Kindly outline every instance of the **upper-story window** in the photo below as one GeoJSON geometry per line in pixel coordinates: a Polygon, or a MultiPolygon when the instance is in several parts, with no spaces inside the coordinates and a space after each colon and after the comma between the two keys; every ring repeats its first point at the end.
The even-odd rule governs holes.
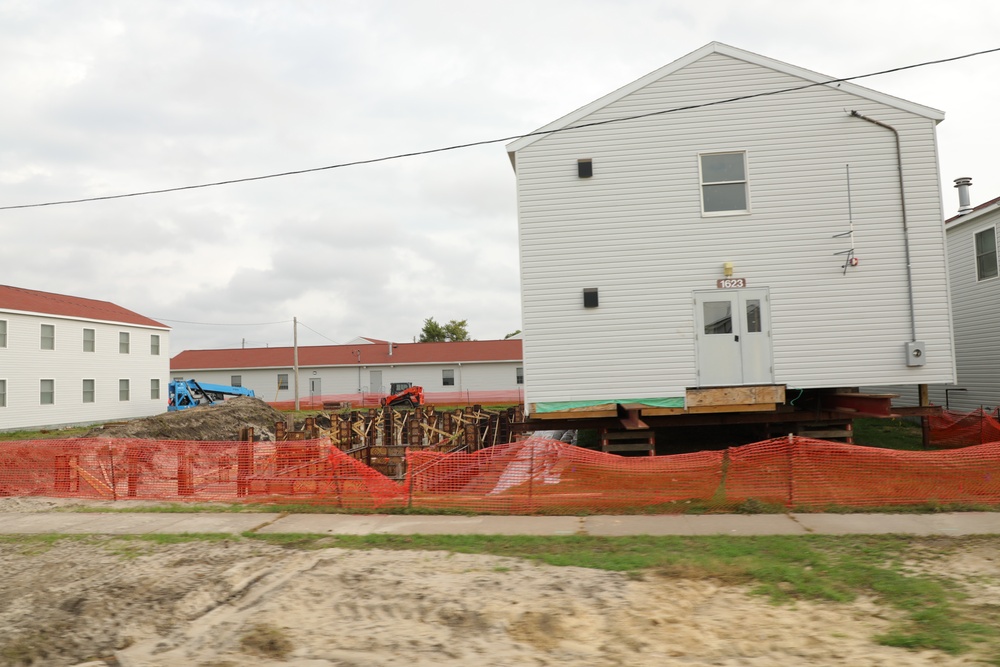
{"type": "Polygon", "coordinates": [[[699,162],[701,191],[702,211],[704,215],[720,215],[748,213],[750,209],[746,159],[746,152],[701,153],[699,162]]]}
{"type": "Polygon", "coordinates": [[[975,246],[977,273],[977,280],[981,281],[998,276],[997,249],[995,227],[990,227],[980,232],[975,234],[975,246]]]}
{"type": "Polygon", "coordinates": [[[40,331],[40,346],[42,350],[55,350],[55,325],[47,324],[42,324],[40,331]]]}
{"type": "Polygon", "coordinates": [[[130,336],[129,332],[119,332],[119,352],[122,354],[130,354],[130,336]]]}
{"type": "Polygon", "coordinates": [[[94,352],[96,349],[96,333],[94,329],[84,328],[83,331],[83,351],[88,352],[94,352]]]}
{"type": "Polygon", "coordinates": [[[7,348],[7,320],[0,320],[0,348],[7,348]]]}
{"type": "Polygon", "coordinates": [[[155,334],[150,336],[150,354],[155,356],[160,354],[160,336],[155,334]]]}
{"type": "Polygon", "coordinates": [[[524,372],[523,367],[516,367],[516,384],[520,385],[524,384],[524,372]]]}

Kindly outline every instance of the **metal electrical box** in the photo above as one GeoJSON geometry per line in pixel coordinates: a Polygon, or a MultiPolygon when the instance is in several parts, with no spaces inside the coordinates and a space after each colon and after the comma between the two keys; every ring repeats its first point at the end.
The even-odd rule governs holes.
{"type": "Polygon", "coordinates": [[[926,354],[925,343],[921,341],[914,341],[905,344],[907,362],[907,366],[915,367],[918,366],[924,366],[926,361],[926,354]]]}

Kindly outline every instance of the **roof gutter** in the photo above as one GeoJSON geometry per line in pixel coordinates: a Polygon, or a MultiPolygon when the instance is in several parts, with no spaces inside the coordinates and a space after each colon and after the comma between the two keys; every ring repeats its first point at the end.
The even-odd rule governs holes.
{"type": "Polygon", "coordinates": [[[916,317],[915,301],[907,214],[904,185],[903,166],[901,150],[900,134],[895,128],[885,123],[865,116],[855,110],[851,110],[850,115],[891,131],[895,136],[899,186],[901,203],[903,236],[909,301],[911,332],[911,342],[917,342],[916,317]]]}

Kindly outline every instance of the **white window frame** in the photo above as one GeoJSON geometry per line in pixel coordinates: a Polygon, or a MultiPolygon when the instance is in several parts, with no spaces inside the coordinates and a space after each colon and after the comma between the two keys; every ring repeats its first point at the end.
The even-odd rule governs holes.
{"type": "Polygon", "coordinates": [[[0,378],[0,408],[7,408],[7,382],[6,378],[0,378]]]}
{"type": "Polygon", "coordinates": [[[130,379],[119,379],[119,402],[130,402],[130,379]]]}
{"type": "Polygon", "coordinates": [[[83,328],[83,339],[82,348],[84,352],[96,352],[96,329],[88,328],[83,328]],[[91,335],[89,341],[87,335],[89,331],[91,335]],[[88,343],[90,344],[88,349],[88,343]]]}
{"type": "Polygon", "coordinates": [[[159,378],[152,378],[150,381],[150,400],[160,400],[160,382],[159,378]]]}
{"type": "Polygon", "coordinates": [[[49,378],[42,378],[39,383],[39,405],[55,405],[56,395],[56,386],[55,379],[49,378]],[[49,392],[44,391],[44,383],[51,383],[51,391],[49,392]],[[51,394],[49,402],[45,402],[44,399],[47,393],[51,394]]]}
{"type": "Polygon", "coordinates": [[[750,180],[748,154],[746,150],[724,150],[722,151],[711,151],[698,153],[699,194],[702,217],[721,217],[745,215],[749,215],[752,209],[749,182],[750,180]],[[702,158],[717,155],[742,155],[744,178],[740,180],[711,182],[706,183],[704,179],[702,158]],[[705,187],[743,183],[746,201],[746,208],[720,211],[705,211],[705,187]]]}
{"type": "Polygon", "coordinates": [[[242,375],[231,375],[231,386],[236,387],[242,387],[242,375]]]}
{"type": "Polygon", "coordinates": [[[277,389],[280,391],[289,389],[289,375],[286,373],[278,373],[277,376],[277,389]]]}
{"type": "Polygon", "coordinates": [[[442,386],[455,386],[455,369],[442,369],[442,386]]]}
{"type": "Polygon", "coordinates": [[[516,385],[524,385],[524,373],[523,366],[519,367],[516,367],[515,371],[516,377],[516,385]]]}
{"type": "Polygon", "coordinates": [[[96,379],[84,378],[82,381],[82,403],[86,404],[88,403],[96,403],[96,379]],[[90,400],[88,400],[88,394],[87,383],[91,383],[89,391],[90,396],[90,400]]]}
{"type": "Polygon", "coordinates": [[[119,334],[119,354],[130,354],[130,332],[120,331],[119,334]]]}
{"type": "Polygon", "coordinates": [[[40,324],[40,350],[56,350],[56,328],[55,324],[40,324]],[[44,335],[47,327],[51,329],[51,337],[49,338],[44,335]],[[45,347],[47,339],[51,341],[51,347],[45,347]]]}
{"type": "Polygon", "coordinates": [[[0,318],[0,348],[7,348],[8,325],[8,321],[0,318]]]}
{"type": "Polygon", "coordinates": [[[983,228],[973,234],[973,252],[977,278],[977,282],[995,279],[1000,275],[1000,264],[998,264],[997,235],[997,231],[996,226],[989,226],[983,228]],[[991,231],[993,234],[993,242],[994,247],[992,251],[993,255],[993,274],[985,276],[980,273],[980,257],[985,257],[988,253],[979,254],[978,239],[980,235],[991,231]]]}
{"type": "Polygon", "coordinates": [[[160,356],[160,336],[156,334],[150,334],[150,354],[153,356],[160,356]]]}

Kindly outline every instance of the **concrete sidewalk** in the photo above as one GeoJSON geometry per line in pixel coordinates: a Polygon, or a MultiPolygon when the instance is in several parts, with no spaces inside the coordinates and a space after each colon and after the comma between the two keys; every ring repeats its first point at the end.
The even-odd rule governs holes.
{"type": "Polygon", "coordinates": [[[249,531],[265,534],[300,533],[340,535],[393,534],[562,535],[622,536],[627,535],[797,535],[816,534],[837,535],[892,534],[954,536],[1000,534],[1000,512],[917,514],[806,514],[602,516],[447,516],[243,513],[146,513],[0,512],[0,534],[106,534],[111,535],[205,533],[237,534],[249,531]]]}

